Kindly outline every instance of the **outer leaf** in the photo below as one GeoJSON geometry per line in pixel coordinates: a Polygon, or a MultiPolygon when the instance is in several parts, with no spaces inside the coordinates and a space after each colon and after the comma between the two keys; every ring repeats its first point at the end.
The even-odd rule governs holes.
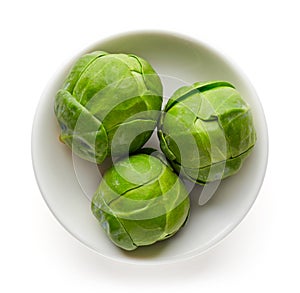
{"type": "Polygon", "coordinates": [[[121,124],[112,129],[108,133],[108,139],[110,146],[110,152],[112,156],[119,156],[123,154],[128,154],[136,151],[142,147],[147,140],[151,137],[153,129],[155,128],[157,122],[153,120],[144,120],[138,119],[136,120],[130,121],[121,124]]]}
{"type": "Polygon", "coordinates": [[[172,165],[177,172],[183,174],[187,178],[194,182],[201,184],[205,184],[206,182],[210,182],[224,179],[233,175],[239,171],[245,159],[249,156],[253,149],[253,147],[246,152],[235,158],[230,158],[225,161],[218,162],[200,169],[198,168],[191,168],[183,167],[179,164],[174,161],[173,160],[172,165]]]}
{"type": "Polygon", "coordinates": [[[55,110],[58,121],[61,127],[61,132],[60,139],[65,143],[78,155],[87,160],[94,162],[102,162],[107,154],[108,144],[108,140],[106,132],[101,122],[97,119],[85,108],[66,90],[61,90],[56,94],[55,106],[55,110]]]}
{"type": "Polygon", "coordinates": [[[106,52],[100,51],[96,51],[83,56],[78,60],[77,61],[72,68],[64,83],[63,88],[71,93],[72,93],[75,86],[80,77],[89,66],[92,62],[93,62],[98,58],[107,54],[106,52]]]}
{"type": "Polygon", "coordinates": [[[114,244],[123,248],[127,250],[134,250],[137,246],[133,242],[133,241],[121,222],[119,220],[113,213],[110,209],[109,212],[105,212],[105,209],[99,207],[100,202],[105,205],[99,193],[93,199],[91,208],[94,215],[100,222],[101,226],[114,244]]]}
{"type": "Polygon", "coordinates": [[[224,81],[209,81],[205,82],[197,82],[195,83],[191,86],[184,86],[180,88],[176,91],[175,92],[169,100],[165,108],[165,111],[167,111],[177,103],[183,101],[191,96],[200,92],[202,92],[201,93],[220,86],[225,86],[234,88],[234,87],[231,83],[224,81]]]}

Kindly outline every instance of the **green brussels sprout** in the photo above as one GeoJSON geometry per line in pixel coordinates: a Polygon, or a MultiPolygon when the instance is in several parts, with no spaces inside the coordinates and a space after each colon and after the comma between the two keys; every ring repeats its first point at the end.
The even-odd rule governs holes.
{"type": "Polygon", "coordinates": [[[186,222],[189,212],[190,204],[188,194],[184,185],[179,178],[168,165],[167,165],[158,157],[144,153],[138,153],[118,161],[105,173],[101,182],[92,200],[91,208],[94,215],[98,220],[106,233],[113,243],[126,250],[133,250],[140,246],[145,246],[170,237],[176,233],[186,222]]]}
{"type": "Polygon", "coordinates": [[[241,167],[245,159],[249,156],[256,142],[256,133],[250,108],[231,83],[223,81],[210,81],[202,83],[198,82],[190,86],[184,86],[177,90],[169,100],[161,116],[158,128],[158,133],[161,148],[173,167],[176,171],[192,181],[201,184],[226,178],[236,173],[241,167]]]}
{"type": "Polygon", "coordinates": [[[73,152],[82,158],[90,161],[100,163],[111,154],[112,142],[114,138],[114,155],[118,156],[129,152],[133,152],[141,148],[150,137],[157,123],[162,102],[162,85],[159,77],[149,63],[139,57],[132,54],[110,54],[99,50],[80,57],[69,73],[61,89],[56,94],[54,110],[61,129],[60,140],[71,148],[73,152]],[[121,125],[122,129],[115,138],[114,135],[121,125]]]}

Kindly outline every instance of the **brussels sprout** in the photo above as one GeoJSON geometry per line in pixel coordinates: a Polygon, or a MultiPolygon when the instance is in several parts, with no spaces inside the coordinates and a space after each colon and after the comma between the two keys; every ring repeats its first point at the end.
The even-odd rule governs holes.
{"type": "Polygon", "coordinates": [[[54,110],[61,129],[60,140],[72,149],[75,154],[87,160],[100,163],[111,153],[112,142],[114,138],[114,155],[120,155],[140,149],[150,137],[157,123],[162,101],[162,85],[159,77],[148,62],[137,56],[130,54],[111,54],[100,51],[95,51],[81,57],[75,64],[69,73],[61,89],[56,94],[54,110]],[[113,137],[121,125],[122,127],[117,136],[113,137]]]}
{"type": "Polygon", "coordinates": [[[93,198],[91,208],[94,215],[98,220],[106,233],[113,243],[126,250],[133,250],[140,246],[144,246],[149,245],[172,236],[184,225],[188,216],[190,204],[188,194],[183,184],[179,178],[165,163],[155,156],[141,153],[119,160],[112,168],[106,172],[93,198]]]}
{"type": "Polygon", "coordinates": [[[254,128],[252,115],[249,107],[231,83],[223,81],[210,81],[202,83],[198,82],[190,86],[185,86],[177,90],[169,100],[161,116],[158,128],[158,134],[160,141],[161,148],[175,170],[192,181],[201,184],[223,179],[236,173],[240,168],[245,159],[251,153],[256,141],[256,133],[254,128]]]}

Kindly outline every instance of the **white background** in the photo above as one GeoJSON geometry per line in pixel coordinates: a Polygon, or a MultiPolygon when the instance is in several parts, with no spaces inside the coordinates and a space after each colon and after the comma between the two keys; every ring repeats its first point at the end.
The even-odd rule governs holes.
{"type": "Polygon", "coordinates": [[[299,292],[300,233],[300,193],[298,188],[300,159],[299,152],[300,48],[300,22],[298,1],[230,1],[155,1],[74,1],[20,1],[0,1],[0,19],[1,43],[0,48],[1,124],[1,191],[0,220],[1,236],[0,263],[1,273],[0,292],[118,292],[150,292],[165,288],[179,292],[191,290],[202,292],[299,292]],[[49,211],[41,196],[34,177],[31,161],[31,128],[36,107],[43,90],[51,77],[64,63],[84,48],[97,40],[117,33],[141,29],[160,29],[183,33],[208,43],[234,60],[244,71],[255,87],[263,105],[268,123],[270,147],[268,168],[264,183],[257,200],[250,212],[240,225],[220,244],[202,256],[176,265],[157,267],[140,267],[108,261],[87,249],[64,230],[49,211]]]}

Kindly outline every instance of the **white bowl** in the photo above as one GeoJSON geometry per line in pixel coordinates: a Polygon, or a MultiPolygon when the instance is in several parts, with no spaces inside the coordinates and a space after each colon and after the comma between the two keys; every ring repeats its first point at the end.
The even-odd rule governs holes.
{"type": "MultiPolygon", "coordinates": [[[[35,175],[42,194],[48,206],[57,219],[70,233],[87,246],[103,256],[117,261],[142,264],[159,264],[179,261],[201,254],[221,241],[241,222],[253,204],[261,187],[266,170],[268,153],[268,139],[266,123],[262,107],[253,87],[240,69],[220,53],[199,41],[188,37],[167,32],[147,32],[133,32],[112,37],[95,43],[69,61],[54,77],[46,89],[39,103],[34,121],[32,135],[32,156],[35,175]],[[223,181],[218,188],[212,199],[204,205],[199,205],[199,190],[195,188],[191,194],[191,213],[187,224],[172,238],[147,247],[143,247],[131,252],[126,252],[113,245],[107,237],[92,214],[90,208],[90,199],[99,184],[101,177],[95,165],[72,156],[68,148],[58,141],[59,129],[53,110],[54,97],[75,60],[83,54],[95,50],[102,50],[110,52],[121,52],[137,54],[149,61],[157,72],[162,76],[166,96],[170,95],[178,86],[185,83],[189,84],[200,80],[227,80],[234,84],[243,97],[251,106],[258,138],[254,150],[241,169],[237,174],[223,181]]],[[[155,137],[151,140],[155,144],[155,137]]]]}

